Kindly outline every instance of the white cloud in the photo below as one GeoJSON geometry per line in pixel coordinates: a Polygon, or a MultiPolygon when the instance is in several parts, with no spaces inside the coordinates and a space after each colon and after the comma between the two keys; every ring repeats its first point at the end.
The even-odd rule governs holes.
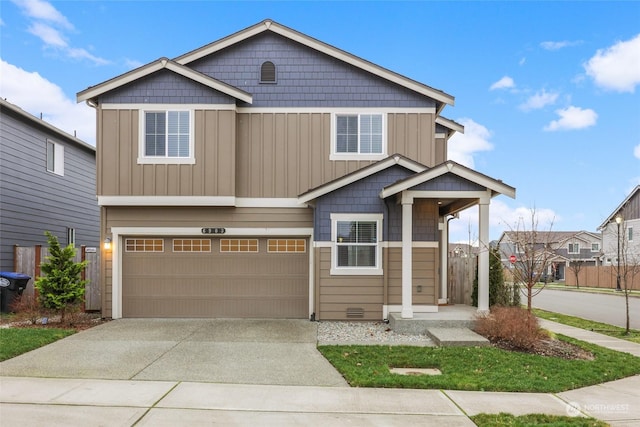
{"type": "Polygon", "coordinates": [[[66,29],[71,30],[74,28],[64,15],[63,15],[54,7],[49,2],[38,0],[13,0],[14,3],[20,7],[27,16],[33,19],[54,23],[66,29]]]}
{"type": "Polygon", "coordinates": [[[638,145],[634,147],[633,153],[636,158],[640,159],[640,144],[638,144],[638,145]]]}
{"type": "Polygon", "coordinates": [[[583,109],[578,107],[570,106],[568,108],[556,110],[556,112],[560,117],[560,119],[551,121],[544,129],[546,131],[569,130],[586,128],[595,125],[598,115],[593,109],[583,109]]]}
{"type": "Polygon", "coordinates": [[[544,108],[545,106],[554,104],[560,94],[552,92],[546,92],[544,89],[529,98],[526,102],[520,105],[520,109],[527,111],[544,108]]]}
{"type": "Polygon", "coordinates": [[[541,43],[540,44],[540,45],[543,49],[552,51],[559,50],[566,47],[570,47],[578,45],[582,43],[581,41],[546,41],[541,43]]]}
{"type": "Polygon", "coordinates": [[[493,149],[493,145],[488,141],[491,136],[491,132],[485,127],[468,118],[464,118],[457,121],[465,127],[465,134],[457,133],[451,137],[448,147],[448,155],[449,159],[457,162],[471,168],[474,168],[474,162],[473,155],[478,152],[485,151],[489,151],[493,149]]]}
{"type": "Polygon", "coordinates": [[[490,86],[490,90],[515,88],[515,83],[513,79],[509,76],[505,76],[501,78],[501,79],[494,83],[490,86]]]}
{"type": "Polygon", "coordinates": [[[8,63],[0,59],[0,96],[15,105],[37,117],[42,116],[43,120],[72,135],[76,132],[77,137],[88,143],[95,145],[95,111],[83,103],[78,105],[74,100],[67,98],[60,87],[49,81],[36,72],[30,72],[8,63]]]}
{"type": "MultiPolygon", "coordinates": [[[[489,210],[489,223],[490,231],[489,236],[490,240],[497,240],[504,231],[517,230],[519,225],[521,231],[523,228],[531,229],[532,215],[532,208],[521,206],[513,208],[503,201],[498,198],[492,199],[489,210]]],[[[478,223],[479,221],[477,205],[461,212],[459,218],[450,221],[449,226],[449,235],[451,243],[470,243],[477,246],[478,234],[478,223]]],[[[542,231],[557,230],[556,223],[562,219],[552,209],[544,208],[535,208],[535,219],[537,223],[536,227],[538,231],[542,231]]]]}
{"type": "Polygon", "coordinates": [[[45,47],[57,50],[69,58],[79,60],[88,60],[97,65],[104,65],[109,63],[109,61],[89,53],[86,49],[73,47],[69,43],[65,31],[73,31],[74,27],[67,19],[67,18],[48,2],[40,0],[13,0],[31,20],[31,22],[28,28],[28,32],[39,38],[44,43],[45,47]]]}
{"type": "Polygon", "coordinates": [[[640,34],[627,41],[621,41],[608,48],[598,50],[594,56],[584,65],[587,75],[594,79],[596,85],[611,90],[622,92],[634,92],[637,85],[640,84],[640,34]]]}

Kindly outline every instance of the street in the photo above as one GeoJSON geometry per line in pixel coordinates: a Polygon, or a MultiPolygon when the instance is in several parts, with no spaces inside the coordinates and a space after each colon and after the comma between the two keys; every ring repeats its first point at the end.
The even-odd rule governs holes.
{"type": "MultiPolygon", "coordinates": [[[[625,299],[623,294],[613,295],[590,293],[585,292],[545,289],[532,299],[532,307],[582,318],[618,326],[625,327],[626,319],[625,299]]],[[[633,329],[640,329],[640,298],[629,297],[630,327],[633,329]]],[[[526,304],[526,296],[521,300],[526,304]]]]}

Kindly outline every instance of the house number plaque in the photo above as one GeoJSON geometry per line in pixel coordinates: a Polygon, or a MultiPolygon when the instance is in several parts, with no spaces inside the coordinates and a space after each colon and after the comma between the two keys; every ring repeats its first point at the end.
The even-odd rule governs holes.
{"type": "Polygon", "coordinates": [[[226,230],[225,228],[218,227],[216,228],[202,228],[201,230],[202,234],[223,234],[227,231],[226,230]]]}

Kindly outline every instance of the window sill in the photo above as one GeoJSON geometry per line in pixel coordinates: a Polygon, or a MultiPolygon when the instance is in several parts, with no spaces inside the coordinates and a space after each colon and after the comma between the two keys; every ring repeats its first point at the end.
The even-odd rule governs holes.
{"type": "Polygon", "coordinates": [[[331,268],[330,275],[335,276],[379,276],[383,275],[383,270],[380,268],[331,268]]]}
{"type": "Polygon", "coordinates": [[[170,158],[160,157],[156,158],[148,157],[139,157],[137,160],[137,164],[196,164],[195,158],[170,158]]]}
{"type": "Polygon", "coordinates": [[[388,157],[385,153],[375,154],[359,154],[355,153],[351,154],[345,154],[331,153],[330,156],[330,160],[334,161],[338,160],[351,161],[375,161],[382,160],[388,157]]]}

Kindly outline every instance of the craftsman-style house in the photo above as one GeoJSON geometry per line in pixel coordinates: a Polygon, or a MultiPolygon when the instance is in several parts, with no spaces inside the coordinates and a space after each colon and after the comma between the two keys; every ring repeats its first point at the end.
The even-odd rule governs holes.
{"type": "MultiPolygon", "coordinates": [[[[489,206],[491,198],[499,194],[515,197],[515,188],[447,159],[447,140],[463,127],[441,115],[444,106],[453,105],[453,97],[272,21],[268,20],[173,59],[163,58],[78,93],[77,99],[97,109],[97,191],[101,214],[102,239],[111,243],[103,257],[103,315],[107,317],[230,317],[382,320],[397,312],[407,319],[420,312],[437,312],[439,304],[446,303],[447,218],[471,205],[479,205],[479,242],[488,248],[489,206]]],[[[479,309],[488,310],[488,252],[479,252],[479,309]]]]}

